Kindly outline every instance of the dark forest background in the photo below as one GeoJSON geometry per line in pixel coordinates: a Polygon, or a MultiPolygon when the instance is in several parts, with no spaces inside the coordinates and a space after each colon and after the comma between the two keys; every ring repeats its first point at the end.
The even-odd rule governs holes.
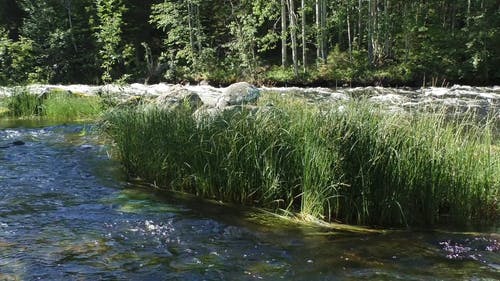
{"type": "Polygon", "coordinates": [[[500,0],[284,0],[181,0],[175,1],[139,0],[0,0],[0,85],[14,85],[30,83],[81,83],[90,84],[143,82],[147,83],[168,82],[193,82],[206,81],[215,85],[223,85],[240,80],[272,85],[373,85],[396,86],[446,85],[453,83],[480,85],[500,84],[500,0]]]}

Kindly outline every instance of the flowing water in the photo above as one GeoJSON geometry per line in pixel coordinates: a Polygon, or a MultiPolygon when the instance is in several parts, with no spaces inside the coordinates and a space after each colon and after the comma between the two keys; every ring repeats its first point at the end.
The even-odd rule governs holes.
{"type": "Polygon", "coordinates": [[[343,233],[317,227],[292,224],[259,216],[253,211],[172,195],[155,193],[143,185],[126,181],[121,172],[119,163],[109,159],[106,146],[99,142],[88,126],[15,123],[3,121],[0,125],[0,232],[0,280],[283,280],[500,280],[500,236],[494,228],[482,233],[421,232],[395,231],[378,234],[343,233]]]}

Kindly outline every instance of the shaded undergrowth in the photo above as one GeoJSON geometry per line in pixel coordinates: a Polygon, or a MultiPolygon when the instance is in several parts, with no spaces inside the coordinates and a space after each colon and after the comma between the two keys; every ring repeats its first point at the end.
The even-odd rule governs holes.
{"type": "Polygon", "coordinates": [[[473,116],[450,121],[444,113],[430,114],[387,113],[365,102],[351,101],[341,106],[319,107],[295,100],[283,101],[275,98],[273,107],[264,107],[256,112],[244,109],[227,111],[219,115],[193,118],[191,109],[181,107],[174,110],[164,110],[151,106],[111,110],[104,118],[102,129],[115,143],[115,152],[130,175],[142,178],[161,187],[225,201],[257,206],[277,211],[296,212],[305,217],[367,225],[431,225],[439,223],[464,224],[481,221],[489,222],[498,220],[500,187],[500,152],[494,147],[493,122],[476,123],[473,116]]]}

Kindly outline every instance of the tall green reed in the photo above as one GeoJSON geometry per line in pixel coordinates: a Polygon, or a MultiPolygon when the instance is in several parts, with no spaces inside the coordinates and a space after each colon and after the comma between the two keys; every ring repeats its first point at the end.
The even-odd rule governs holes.
{"type": "Polygon", "coordinates": [[[31,93],[26,89],[21,88],[14,93],[4,101],[8,110],[6,114],[13,117],[24,118],[29,118],[38,117],[55,120],[71,120],[90,119],[97,118],[105,109],[99,97],[82,96],[73,94],[63,91],[54,90],[47,94],[42,95],[38,95],[31,93]]]}
{"type": "Polygon", "coordinates": [[[84,96],[78,96],[70,93],[60,92],[53,92],[43,101],[42,116],[49,119],[62,120],[76,120],[97,118],[103,111],[104,106],[98,97],[84,96]]]}
{"type": "Polygon", "coordinates": [[[478,124],[471,118],[450,122],[444,112],[432,115],[387,113],[366,102],[349,102],[341,106],[319,107],[301,101],[273,99],[274,107],[264,107],[256,112],[244,109],[227,111],[219,115],[194,120],[190,107],[166,110],[150,106],[112,111],[105,116],[103,129],[114,141],[117,153],[128,172],[163,187],[227,201],[301,213],[305,217],[311,217],[359,224],[382,225],[426,225],[447,222],[464,224],[480,218],[490,220],[498,218],[499,212],[498,198],[500,187],[500,154],[492,148],[492,123],[478,124]]]}
{"type": "Polygon", "coordinates": [[[26,117],[35,116],[40,114],[42,110],[42,103],[40,98],[36,95],[30,93],[27,89],[23,88],[17,88],[12,95],[13,96],[8,97],[5,103],[8,110],[7,114],[16,117],[26,117]]]}

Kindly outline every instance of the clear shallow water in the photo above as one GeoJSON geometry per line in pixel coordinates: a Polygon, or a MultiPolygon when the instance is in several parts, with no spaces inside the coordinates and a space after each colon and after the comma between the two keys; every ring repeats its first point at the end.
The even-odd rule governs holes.
{"type": "Polygon", "coordinates": [[[442,232],[396,232],[384,234],[328,234],[325,229],[284,224],[278,221],[259,223],[252,211],[232,208],[194,199],[152,193],[143,186],[125,181],[118,163],[109,159],[105,147],[89,132],[89,127],[82,125],[61,125],[37,127],[32,123],[0,123],[0,145],[9,147],[0,149],[0,280],[283,280],[499,280],[500,276],[499,234],[490,232],[467,234],[454,234],[442,232]],[[23,140],[25,145],[9,146],[14,140],[23,140]]]}

